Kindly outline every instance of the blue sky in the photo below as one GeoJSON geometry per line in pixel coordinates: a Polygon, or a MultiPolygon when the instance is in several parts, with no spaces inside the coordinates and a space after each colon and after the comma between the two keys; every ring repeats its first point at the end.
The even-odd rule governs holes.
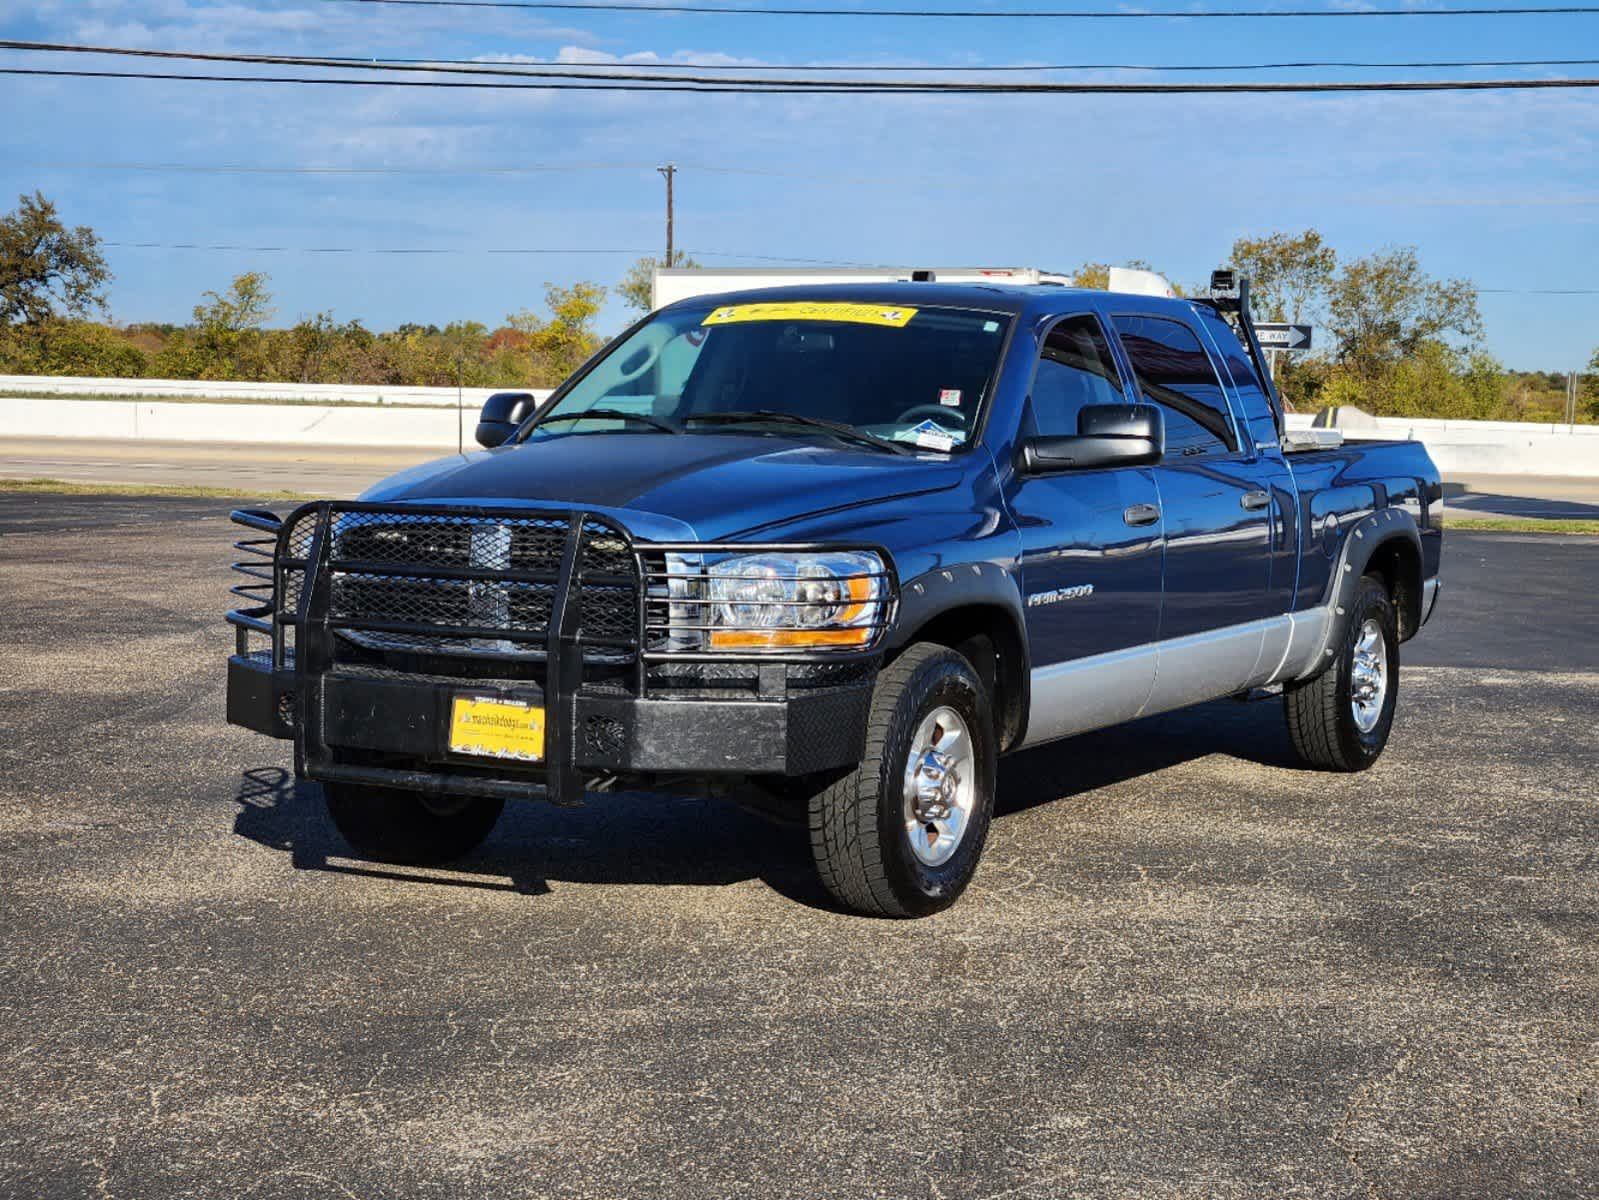
{"type": "MultiPolygon", "coordinates": [[[[109,242],[439,248],[465,253],[399,256],[111,248],[113,313],[120,320],[184,320],[201,293],[250,268],[270,272],[281,321],[326,308],[376,327],[468,317],[493,325],[515,310],[540,304],[545,281],[615,283],[636,252],[660,252],[663,182],[650,164],[678,161],[677,245],[718,266],[758,255],[872,263],[1071,266],[1142,256],[1183,284],[1203,279],[1239,235],[1317,227],[1346,256],[1412,243],[1433,274],[1470,277],[1483,289],[1595,288],[1599,250],[1599,94],[1578,91],[1298,97],[837,97],[491,93],[0,77],[0,206],[37,187],[109,242]],[[430,169],[435,174],[376,176],[221,175],[70,169],[65,164],[130,162],[430,169]],[[569,170],[498,176],[470,173],[474,168],[566,164],[569,170]],[[488,255],[486,248],[625,251],[618,254],[488,255]]],[[[162,48],[409,57],[718,58],[742,62],[956,64],[1078,62],[1188,63],[1318,59],[1599,58],[1599,16],[1298,21],[942,22],[400,8],[310,0],[0,0],[0,37],[162,48]]],[[[1599,296],[1483,295],[1489,349],[1510,367],[1579,368],[1599,344],[1599,296]]],[[[1599,75],[1599,67],[1430,71],[1433,76],[1599,75]]],[[[1271,73],[1270,79],[1422,77],[1422,72],[1322,70],[1271,73]]],[[[0,51],[0,65],[134,66],[101,59],[65,63],[0,51]]],[[[1083,79],[1172,78],[1098,70],[1083,79]]],[[[608,332],[624,319],[614,302],[603,319],[608,332]]]]}

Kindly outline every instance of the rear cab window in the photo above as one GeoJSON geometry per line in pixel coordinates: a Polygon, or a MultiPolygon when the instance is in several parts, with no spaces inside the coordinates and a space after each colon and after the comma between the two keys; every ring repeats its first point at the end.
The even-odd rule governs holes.
{"type": "Polygon", "coordinates": [[[1219,313],[1204,305],[1196,305],[1195,309],[1231,380],[1239,406],[1240,414],[1256,447],[1271,447],[1278,443],[1277,421],[1261,380],[1233,329],[1219,313]]]}
{"type": "Polygon", "coordinates": [[[1165,456],[1169,459],[1224,456],[1238,452],[1238,438],[1227,396],[1212,362],[1193,330],[1180,320],[1169,317],[1139,314],[1114,315],[1112,322],[1130,362],[1143,400],[1161,408],[1165,426],[1165,456]]]}

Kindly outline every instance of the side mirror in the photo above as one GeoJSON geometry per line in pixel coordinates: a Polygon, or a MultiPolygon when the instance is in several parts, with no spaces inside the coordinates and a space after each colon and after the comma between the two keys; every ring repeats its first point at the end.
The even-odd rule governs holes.
{"type": "Polygon", "coordinates": [[[1068,470],[1102,469],[1153,464],[1162,457],[1164,439],[1162,415],[1154,405],[1097,405],[1084,407],[1079,413],[1078,434],[1074,436],[1038,436],[1025,440],[1020,449],[1019,466],[1022,474],[1039,475],[1068,470]]]}
{"type": "Polygon", "coordinates": [[[475,433],[476,442],[488,449],[502,445],[536,409],[537,402],[534,396],[525,392],[501,392],[493,394],[485,401],[475,433]]]}

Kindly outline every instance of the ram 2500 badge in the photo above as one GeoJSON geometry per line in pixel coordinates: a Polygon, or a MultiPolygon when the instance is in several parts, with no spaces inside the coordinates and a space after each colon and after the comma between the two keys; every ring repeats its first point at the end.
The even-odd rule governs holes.
{"type": "Polygon", "coordinates": [[[684,300],[646,317],[593,358],[540,407],[518,392],[491,397],[476,432],[485,449],[404,471],[351,502],[311,502],[286,515],[243,511],[247,605],[229,614],[239,644],[228,665],[228,719],[293,743],[297,776],[319,782],[337,829],[361,853],[388,861],[438,861],[465,855],[489,833],[507,799],[570,803],[617,787],[757,788],[806,819],[820,879],[843,905],[867,914],[914,917],[947,907],[969,885],[990,828],[1001,754],[1218,697],[1280,690],[1292,745],[1309,765],[1361,771],[1381,755],[1395,714],[1401,647],[1429,618],[1438,594],[1440,478],[1422,445],[1407,441],[1302,446],[1289,437],[1249,318],[1246,282],[1222,271],[1205,301],[1067,289],[913,283],[779,289],[684,300]]]}

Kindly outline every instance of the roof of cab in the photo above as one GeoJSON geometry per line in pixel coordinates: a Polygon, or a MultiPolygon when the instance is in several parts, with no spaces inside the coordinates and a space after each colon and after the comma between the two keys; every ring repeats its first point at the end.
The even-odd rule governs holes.
{"type": "Polygon", "coordinates": [[[741,290],[685,298],[667,308],[702,307],[809,299],[813,300],[930,307],[937,306],[1024,315],[1044,316],[1089,309],[1094,299],[1117,295],[1148,311],[1186,307],[1190,301],[1042,284],[1034,285],[997,285],[926,282],[804,284],[741,290]]]}

